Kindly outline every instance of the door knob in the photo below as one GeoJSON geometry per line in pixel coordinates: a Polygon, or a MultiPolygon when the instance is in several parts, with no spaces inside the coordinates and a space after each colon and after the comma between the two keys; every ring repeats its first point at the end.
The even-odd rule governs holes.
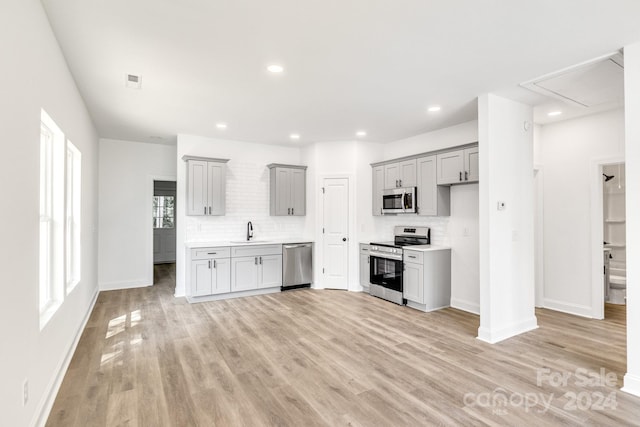
{"type": "Polygon", "coordinates": [[[345,238],[342,239],[343,242],[346,242],[347,240],[346,236],[345,238]]]}

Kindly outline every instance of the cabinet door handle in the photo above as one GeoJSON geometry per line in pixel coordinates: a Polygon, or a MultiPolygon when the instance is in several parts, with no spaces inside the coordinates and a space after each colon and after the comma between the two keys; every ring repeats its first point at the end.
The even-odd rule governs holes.
{"type": "Polygon", "coordinates": [[[370,258],[372,257],[368,256],[367,259],[367,263],[370,264],[370,258]]]}
{"type": "Polygon", "coordinates": [[[208,207],[204,206],[204,215],[208,214],[207,213],[207,208],[208,207]]]}
{"type": "Polygon", "coordinates": [[[216,269],[217,267],[216,260],[213,260],[213,268],[216,269]]]}
{"type": "Polygon", "coordinates": [[[254,265],[257,265],[258,263],[258,258],[256,257],[254,257],[254,265]]]}
{"type": "Polygon", "coordinates": [[[209,210],[209,215],[213,214],[212,213],[212,209],[210,205],[209,210]]]}
{"type": "Polygon", "coordinates": [[[211,260],[208,260],[208,268],[211,269],[211,260]]]}
{"type": "Polygon", "coordinates": [[[465,171],[465,181],[468,181],[468,171],[465,171]]]}
{"type": "Polygon", "coordinates": [[[212,255],[214,255],[218,253],[216,252],[210,252],[207,254],[212,255]]]}
{"type": "Polygon", "coordinates": [[[262,265],[263,261],[262,262],[262,257],[259,257],[259,264],[262,265]]]}
{"type": "Polygon", "coordinates": [[[459,181],[462,181],[462,172],[459,172],[459,181]]]}
{"type": "Polygon", "coordinates": [[[291,213],[291,208],[288,208],[288,215],[292,214],[291,213]]]}
{"type": "Polygon", "coordinates": [[[411,258],[416,259],[416,256],[408,255],[408,258],[411,258]]]}
{"type": "Polygon", "coordinates": [[[400,178],[399,182],[399,186],[402,187],[402,181],[400,178]]]}
{"type": "Polygon", "coordinates": [[[291,208],[291,214],[294,215],[294,208],[291,208]]]}

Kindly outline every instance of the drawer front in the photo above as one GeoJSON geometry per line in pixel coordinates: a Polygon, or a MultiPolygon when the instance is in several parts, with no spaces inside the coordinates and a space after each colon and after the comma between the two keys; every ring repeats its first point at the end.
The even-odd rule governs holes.
{"type": "Polygon", "coordinates": [[[282,254],[282,244],[276,244],[272,245],[249,245],[237,246],[231,247],[231,256],[235,258],[237,257],[260,256],[271,255],[275,255],[282,254]]]}
{"type": "Polygon", "coordinates": [[[204,259],[225,258],[230,258],[230,247],[213,247],[211,248],[202,248],[192,249],[191,254],[191,259],[194,260],[204,259]]]}
{"type": "Polygon", "coordinates": [[[423,264],[423,252],[407,250],[406,249],[403,253],[403,258],[404,262],[423,264]]]}
{"type": "Polygon", "coordinates": [[[368,244],[360,244],[360,253],[363,254],[367,254],[369,253],[370,245],[368,244]]]}

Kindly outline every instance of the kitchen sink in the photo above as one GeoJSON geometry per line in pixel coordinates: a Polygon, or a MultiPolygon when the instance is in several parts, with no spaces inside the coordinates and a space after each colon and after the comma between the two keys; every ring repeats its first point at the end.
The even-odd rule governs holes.
{"type": "Polygon", "coordinates": [[[242,241],[230,241],[229,243],[233,244],[234,245],[245,244],[243,245],[257,244],[261,244],[274,243],[273,241],[263,240],[253,240],[249,241],[245,240],[240,240],[242,241]]]}

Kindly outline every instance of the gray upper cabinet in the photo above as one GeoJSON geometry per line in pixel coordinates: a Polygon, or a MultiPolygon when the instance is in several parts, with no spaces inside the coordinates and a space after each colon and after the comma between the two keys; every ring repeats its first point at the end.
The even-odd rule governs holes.
{"type": "Polygon", "coordinates": [[[384,166],[376,166],[372,168],[372,214],[375,216],[382,216],[382,197],[383,191],[385,184],[385,170],[384,166]]]}
{"type": "Polygon", "coordinates": [[[268,167],[270,171],[270,215],[275,216],[302,216],[306,215],[306,166],[271,164],[268,167]]]}
{"type": "Polygon", "coordinates": [[[415,187],[417,182],[416,167],[416,160],[414,159],[404,161],[385,165],[384,166],[384,188],[389,189],[401,187],[415,187]]]}
{"type": "Polygon", "coordinates": [[[473,148],[465,149],[464,152],[465,174],[465,180],[468,182],[475,182],[479,181],[479,171],[478,167],[479,161],[479,151],[477,146],[473,148]]]}
{"type": "Polygon", "coordinates": [[[450,186],[439,186],[437,183],[437,155],[422,157],[417,160],[417,181],[418,215],[427,216],[450,216],[450,186]]]}
{"type": "Polygon", "coordinates": [[[479,178],[478,167],[478,147],[464,149],[443,153],[437,155],[437,168],[438,174],[437,181],[439,185],[446,185],[473,182],[477,182],[479,178]]]}
{"type": "Polygon", "coordinates": [[[184,156],[183,159],[187,164],[187,178],[186,215],[225,215],[226,174],[226,164],[229,159],[213,159],[200,157],[184,156]]]}

